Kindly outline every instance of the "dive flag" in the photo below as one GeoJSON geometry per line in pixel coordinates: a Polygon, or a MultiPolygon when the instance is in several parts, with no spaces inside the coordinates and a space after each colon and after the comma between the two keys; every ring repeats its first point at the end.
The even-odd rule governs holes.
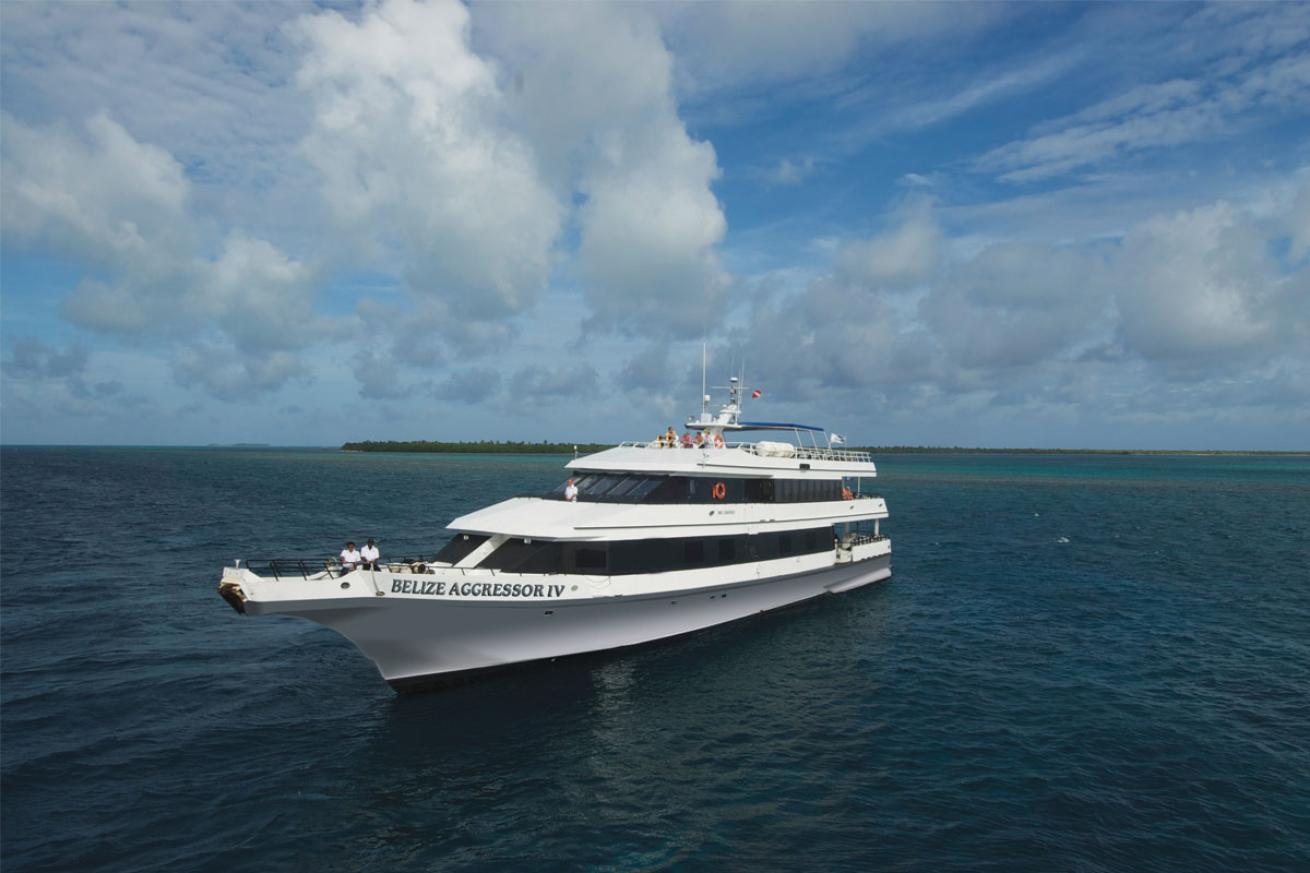
{"type": "Polygon", "coordinates": [[[754,389],[751,395],[752,399],[756,399],[762,396],[762,390],[758,389],[754,389]]]}

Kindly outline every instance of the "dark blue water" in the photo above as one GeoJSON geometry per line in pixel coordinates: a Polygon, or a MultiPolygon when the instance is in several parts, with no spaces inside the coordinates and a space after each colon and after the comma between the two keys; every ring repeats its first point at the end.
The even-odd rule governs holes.
{"type": "Polygon", "coordinates": [[[334,633],[294,619],[238,617],[214,593],[220,567],[235,557],[334,554],[346,537],[380,536],[385,554],[434,551],[451,516],[560,481],[560,458],[350,455],[329,451],[87,449],[5,449],[0,456],[3,556],[0,590],[0,862],[5,870],[784,870],[1209,871],[1310,869],[1310,463],[1306,459],[1205,457],[889,456],[881,460],[895,554],[891,581],[651,648],[556,663],[429,695],[395,697],[368,661],[334,633]]]}

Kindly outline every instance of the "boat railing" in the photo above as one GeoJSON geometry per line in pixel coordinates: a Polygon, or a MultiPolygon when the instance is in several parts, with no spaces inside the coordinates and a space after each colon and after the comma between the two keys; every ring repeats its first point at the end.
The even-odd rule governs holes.
{"type": "MultiPolygon", "coordinates": [[[[322,559],[306,558],[257,559],[244,560],[238,564],[256,575],[280,580],[284,578],[309,580],[314,578],[337,579],[355,569],[344,567],[336,556],[322,559]]],[[[421,557],[384,558],[378,562],[379,568],[398,570],[412,569],[421,565],[425,567],[434,563],[436,557],[421,557]]]]}
{"type": "Polygon", "coordinates": [[[848,534],[840,541],[840,547],[848,549],[858,545],[870,544],[887,540],[888,536],[884,535],[848,534]]]}
{"type": "Polygon", "coordinates": [[[777,443],[772,443],[763,448],[756,442],[727,442],[721,447],[701,447],[676,445],[672,447],[657,441],[630,441],[619,443],[619,448],[655,449],[659,450],[697,448],[711,452],[737,449],[762,457],[783,457],[804,460],[813,460],[860,463],[872,463],[872,455],[867,451],[818,447],[788,446],[792,450],[784,454],[779,454],[776,449],[777,443]]]}

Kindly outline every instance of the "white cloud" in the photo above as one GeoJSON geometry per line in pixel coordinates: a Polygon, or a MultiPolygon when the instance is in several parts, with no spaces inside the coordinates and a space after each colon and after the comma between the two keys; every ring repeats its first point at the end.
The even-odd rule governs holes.
{"type": "MultiPolygon", "coordinates": [[[[913,414],[1003,426],[1003,418],[1030,415],[1071,428],[1094,409],[1101,428],[1108,422],[1226,421],[1236,429],[1246,414],[1262,421],[1301,403],[1310,370],[1310,270],[1283,263],[1277,253],[1299,206],[1281,185],[1243,209],[1224,202],[1148,218],[1119,239],[1093,239],[1068,243],[992,242],[967,255],[938,253],[943,262],[924,274],[911,272],[926,289],[919,295],[898,294],[885,273],[858,274],[848,266],[850,248],[841,249],[830,272],[814,277],[802,291],[757,304],[736,340],[755,364],[753,379],[771,388],[771,397],[784,403],[813,397],[837,410],[852,403],[889,422],[913,414]]],[[[897,239],[902,225],[878,240],[897,239]]]]}
{"type": "Polygon", "coordinates": [[[530,366],[518,369],[510,381],[511,407],[526,406],[549,406],[594,395],[599,390],[599,375],[593,366],[585,361],[578,361],[570,365],[548,366],[530,366]]]}
{"type": "Polygon", "coordinates": [[[894,217],[900,224],[867,240],[849,243],[841,248],[838,257],[840,272],[850,279],[876,287],[897,288],[911,287],[924,281],[939,267],[944,253],[942,249],[943,235],[932,215],[932,202],[925,198],[917,198],[907,203],[894,217]]]}
{"type": "Polygon", "coordinates": [[[1220,363],[1236,356],[1265,355],[1278,348],[1276,341],[1283,296],[1267,254],[1267,243],[1255,223],[1226,203],[1220,203],[1149,220],[1126,236],[1115,264],[1118,305],[1121,313],[1120,333],[1127,348],[1151,360],[1220,363]]]}
{"type": "Polygon", "coordinates": [[[296,24],[305,52],[296,79],[314,108],[311,128],[301,148],[323,177],[323,196],[345,234],[356,234],[373,243],[379,264],[398,259],[414,291],[443,300],[458,314],[498,316],[521,311],[531,304],[549,275],[551,248],[561,226],[563,207],[539,175],[531,145],[505,123],[506,104],[493,66],[469,46],[469,11],[457,2],[412,3],[390,0],[364,10],[357,23],[333,11],[306,17],[296,24]]]}
{"type": "MultiPolygon", "coordinates": [[[[288,351],[307,345],[311,338],[312,275],[309,269],[266,242],[233,232],[216,258],[201,256],[190,208],[190,184],[180,164],[163,148],[139,141],[106,114],[88,120],[83,136],[59,127],[35,128],[7,115],[0,179],[3,187],[3,226],[7,243],[68,256],[86,271],[73,293],[62,301],[61,310],[72,322],[96,332],[132,335],[169,347],[174,341],[217,330],[231,343],[254,390],[274,389],[301,370],[288,351]]],[[[213,388],[218,396],[235,397],[235,378],[203,374],[191,349],[180,358],[176,369],[191,383],[213,388]]]]}
{"type": "Polygon", "coordinates": [[[791,79],[820,76],[839,70],[859,51],[912,42],[922,45],[942,38],[974,33],[1000,18],[1001,8],[982,4],[928,3],[755,3],[715,2],[694,4],[672,4],[658,9],[667,39],[678,57],[680,89],[694,94],[744,86],[757,87],[791,79]]]}
{"type": "Polygon", "coordinates": [[[1017,183],[1039,181],[1146,150],[1220,138],[1257,121],[1259,111],[1302,105],[1310,99],[1310,54],[1293,54],[1246,69],[1229,77],[1213,76],[1203,81],[1176,79],[1139,86],[1064,117],[1038,125],[1031,136],[990,150],[977,159],[974,166],[981,171],[999,173],[1002,180],[1017,183]]]}
{"type": "Polygon", "coordinates": [[[921,311],[933,334],[954,363],[971,368],[1001,368],[1028,365],[1070,353],[1108,328],[1109,306],[1103,256],[1095,249],[1016,243],[999,243],[988,247],[950,271],[922,301],[921,311]]]}
{"type": "Polygon", "coordinates": [[[781,159],[761,174],[765,181],[774,185],[786,186],[800,184],[813,174],[818,165],[816,160],[812,157],[807,157],[796,160],[788,159],[781,159]]]}
{"type": "Polygon", "coordinates": [[[0,157],[0,212],[3,230],[10,243],[41,248],[75,259],[94,268],[132,277],[139,282],[154,282],[177,271],[191,242],[187,218],[188,183],[181,167],[164,149],[137,141],[106,114],[89,119],[80,135],[58,127],[38,129],[6,114],[0,117],[4,128],[3,151],[0,157]]]}
{"type": "Polygon", "coordinates": [[[187,344],[174,359],[173,370],[177,382],[184,387],[200,387],[215,398],[228,402],[250,401],[265,393],[279,389],[289,382],[309,382],[311,375],[303,360],[298,356],[286,351],[276,351],[257,356],[242,352],[227,343],[198,341],[187,344]]]}
{"type": "Polygon", "coordinates": [[[698,335],[721,307],[728,280],[715,250],[727,229],[723,211],[710,187],[720,172],[712,145],[692,138],[678,116],[672,81],[673,60],[648,9],[639,6],[575,5],[552,7],[550,16],[525,14],[524,6],[493,4],[479,9],[479,27],[490,50],[509,59],[515,117],[529,134],[556,189],[582,195],[576,218],[580,237],[576,267],[597,325],[636,332],[698,335]]]}

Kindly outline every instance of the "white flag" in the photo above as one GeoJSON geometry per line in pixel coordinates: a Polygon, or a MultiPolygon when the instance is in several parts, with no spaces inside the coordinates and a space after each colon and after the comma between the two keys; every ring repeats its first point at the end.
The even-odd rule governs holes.
{"type": "Polygon", "coordinates": [[[829,441],[830,445],[840,445],[845,444],[844,436],[834,433],[829,435],[829,441]]]}

